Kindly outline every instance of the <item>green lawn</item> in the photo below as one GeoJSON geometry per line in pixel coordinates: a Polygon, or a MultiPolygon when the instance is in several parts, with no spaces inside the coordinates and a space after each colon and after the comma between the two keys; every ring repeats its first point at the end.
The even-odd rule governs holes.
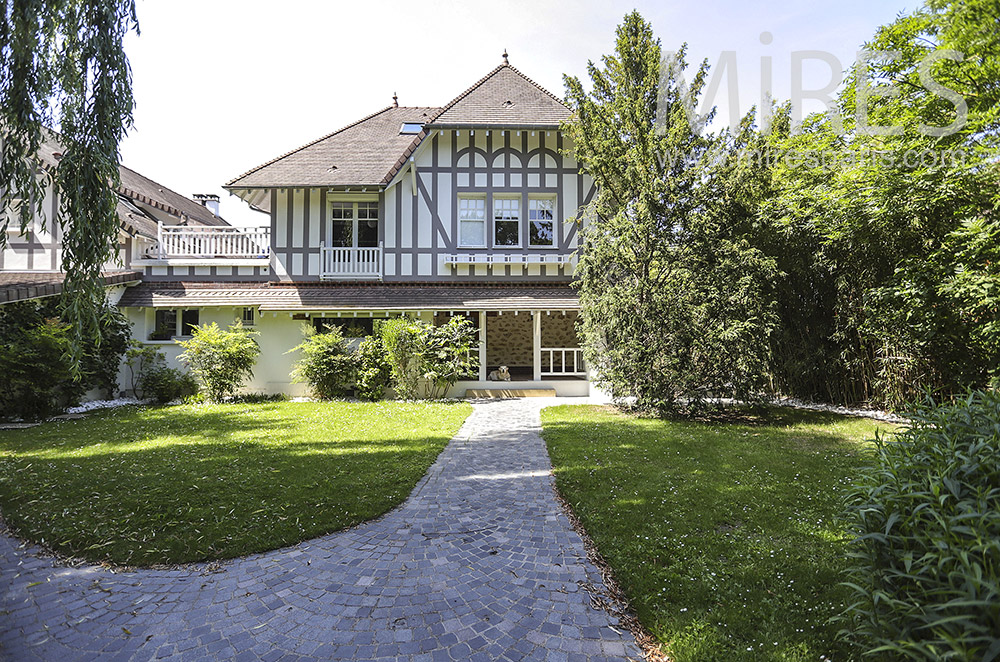
{"type": "Polygon", "coordinates": [[[823,655],[839,661],[848,657],[827,620],[842,608],[846,593],[838,584],[846,559],[846,536],[837,521],[843,489],[870,457],[876,424],[867,420],[799,410],[771,410],[765,424],[674,422],[630,417],[607,408],[563,406],[542,410],[544,434],[555,469],[557,483],[629,597],[642,622],[677,662],[702,661],[821,660],[823,655]]]}
{"type": "Polygon", "coordinates": [[[93,413],[83,420],[47,423],[31,429],[0,431],[0,513],[19,535],[59,551],[93,560],[139,565],[219,559],[273,549],[363,522],[382,514],[403,501],[471,411],[469,404],[415,403],[305,403],[277,402],[270,403],[148,408],[134,407],[93,413]]]}

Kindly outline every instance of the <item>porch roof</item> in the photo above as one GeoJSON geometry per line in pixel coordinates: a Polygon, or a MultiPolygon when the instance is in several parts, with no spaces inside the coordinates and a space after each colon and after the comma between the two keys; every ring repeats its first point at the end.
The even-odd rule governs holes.
{"type": "MultiPolygon", "coordinates": [[[[65,273],[57,272],[0,272],[0,304],[58,295],[63,291],[63,285],[65,278],[65,273]]],[[[102,273],[106,286],[129,284],[138,282],[141,278],[141,273],[134,271],[110,271],[102,273]]]]}
{"type": "Polygon", "coordinates": [[[118,305],[125,307],[176,308],[181,307],[256,307],[263,312],[302,312],[332,310],[366,311],[465,310],[578,310],[579,302],[576,292],[569,286],[542,285],[418,284],[322,284],[145,282],[126,291],[118,305]]]}

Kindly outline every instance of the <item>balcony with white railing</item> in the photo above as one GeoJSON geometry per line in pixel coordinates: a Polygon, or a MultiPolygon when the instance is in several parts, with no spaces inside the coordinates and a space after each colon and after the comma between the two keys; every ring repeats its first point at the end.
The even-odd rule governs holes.
{"type": "Polygon", "coordinates": [[[320,246],[320,279],[325,280],[355,280],[368,279],[381,280],[383,275],[383,247],[381,243],[375,247],[336,247],[320,246]]]}
{"type": "Polygon", "coordinates": [[[263,266],[268,265],[270,260],[270,227],[164,226],[161,222],[158,226],[156,245],[151,248],[135,263],[154,265],[263,266]]]}

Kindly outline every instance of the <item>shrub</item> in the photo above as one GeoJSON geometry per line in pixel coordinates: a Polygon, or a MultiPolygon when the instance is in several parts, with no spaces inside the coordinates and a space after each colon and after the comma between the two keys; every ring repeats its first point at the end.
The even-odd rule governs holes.
{"type": "Polygon", "coordinates": [[[380,334],[390,366],[393,387],[399,397],[406,399],[413,399],[417,397],[420,378],[423,373],[423,356],[426,346],[426,325],[404,317],[384,321],[380,326],[380,334]]]}
{"type": "Polygon", "coordinates": [[[185,350],[179,357],[191,370],[207,393],[210,400],[220,401],[227,396],[234,395],[253,374],[253,370],[260,348],[254,337],[258,332],[245,330],[239,321],[224,330],[214,323],[194,327],[191,339],[178,341],[185,350]]]}
{"type": "Polygon", "coordinates": [[[393,387],[399,396],[404,398],[427,397],[441,397],[459,379],[478,369],[478,355],[471,350],[477,343],[477,335],[471,323],[463,317],[455,317],[446,324],[437,327],[421,321],[400,318],[386,321],[380,327],[380,333],[391,369],[393,387]]]}
{"type": "Polygon", "coordinates": [[[382,398],[391,381],[392,371],[386,352],[385,346],[380,336],[372,336],[361,342],[356,355],[357,363],[357,378],[356,389],[357,395],[361,398],[374,401],[382,398]]]}
{"type": "Polygon", "coordinates": [[[324,399],[328,399],[349,394],[352,390],[356,381],[357,367],[355,357],[350,353],[340,327],[334,326],[323,332],[319,332],[305,324],[302,331],[307,338],[290,352],[301,351],[303,356],[295,365],[291,374],[293,382],[308,384],[315,396],[324,399]]]}
{"type": "Polygon", "coordinates": [[[478,346],[478,334],[470,321],[463,316],[454,316],[443,326],[429,326],[424,357],[424,369],[423,376],[427,381],[430,397],[443,397],[458,380],[478,370],[478,352],[473,352],[473,348],[478,346]]]}
{"type": "Polygon", "coordinates": [[[0,414],[5,418],[21,418],[29,420],[36,420],[48,417],[77,402],[85,389],[85,384],[74,380],[65,355],[69,347],[69,327],[52,317],[35,324],[5,329],[3,341],[0,345],[0,372],[3,376],[5,385],[0,391],[0,414]]]}
{"type": "Polygon", "coordinates": [[[954,404],[938,405],[929,399],[913,411],[911,426],[889,439],[877,438],[876,465],[865,475],[849,499],[855,566],[850,570],[848,586],[854,591],[854,601],[843,616],[847,628],[843,633],[870,652],[894,659],[921,660],[995,660],[1000,653],[997,635],[1000,630],[1000,394],[977,392],[954,404]]]}
{"type": "Polygon", "coordinates": [[[191,374],[180,370],[168,367],[162,364],[152,366],[144,372],[140,380],[140,387],[144,397],[152,399],[159,403],[165,403],[192,396],[198,392],[198,383],[191,374]]]}

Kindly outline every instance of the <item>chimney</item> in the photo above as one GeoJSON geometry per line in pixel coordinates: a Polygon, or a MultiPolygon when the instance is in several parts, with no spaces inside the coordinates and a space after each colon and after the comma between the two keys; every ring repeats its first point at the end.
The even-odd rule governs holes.
{"type": "Polygon", "coordinates": [[[218,195],[212,194],[197,194],[198,193],[192,195],[194,200],[208,209],[215,215],[219,215],[219,211],[220,199],[218,195]]]}

